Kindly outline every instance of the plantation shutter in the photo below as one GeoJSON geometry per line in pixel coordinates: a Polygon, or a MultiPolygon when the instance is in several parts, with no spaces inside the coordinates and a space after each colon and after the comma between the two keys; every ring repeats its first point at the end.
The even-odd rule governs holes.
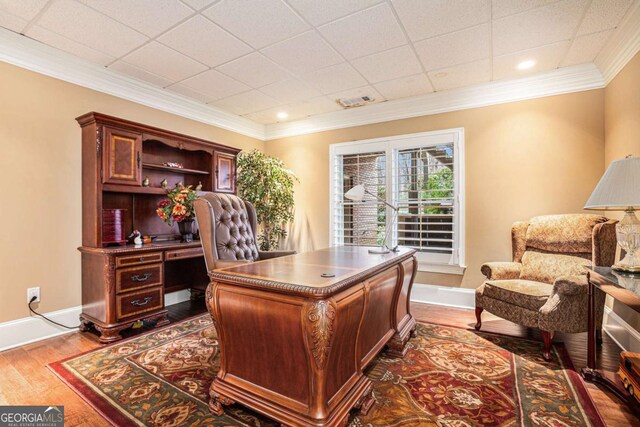
{"type": "Polygon", "coordinates": [[[334,228],[333,233],[336,243],[344,245],[373,246],[381,244],[385,232],[386,212],[384,203],[369,194],[365,194],[364,202],[355,202],[345,198],[344,194],[355,185],[362,184],[366,190],[385,200],[386,181],[387,175],[386,156],[384,151],[355,154],[339,155],[334,163],[335,165],[333,184],[335,187],[333,192],[334,196],[334,228]]]}
{"type": "Polygon", "coordinates": [[[396,158],[397,191],[394,198],[399,208],[397,226],[397,244],[413,248],[419,251],[440,254],[452,254],[454,250],[454,219],[455,199],[454,166],[454,144],[439,145],[398,150],[396,158]]]}

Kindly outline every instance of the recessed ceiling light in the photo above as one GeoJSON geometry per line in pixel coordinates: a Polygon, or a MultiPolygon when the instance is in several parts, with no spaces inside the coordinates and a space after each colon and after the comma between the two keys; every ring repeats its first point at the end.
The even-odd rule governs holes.
{"type": "Polygon", "coordinates": [[[526,70],[531,68],[535,66],[536,64],[536,62],[534,60],[530,59],[522,61],[515,67],[519,70],[526,70]]]}
{"type": "Polygon", "coordinates": [[[288,118],[288,113],[282,111],[277,113],[277,118],[280,119],[284,119],[288,118]]]}

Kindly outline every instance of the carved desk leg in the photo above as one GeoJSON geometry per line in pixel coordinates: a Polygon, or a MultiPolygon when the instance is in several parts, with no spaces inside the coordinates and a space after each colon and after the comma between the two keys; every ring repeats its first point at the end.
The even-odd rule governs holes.
{"type": "Polygon", "coordinates": [[[109,343],[117,341],[122,339],[122,336],[120,334],[121,331],[131,326],[130,324],[127,324],[115,327],[109,328],[102,327],[96,324],[94,324],[95,329],[100,333],[99,341],[102,343],[109,343]]]}
{"type": "Polygon", "coordinates": [[[236,402],[234,402],[230,399],[221,395],[215,391],[211,390],[210,395],[209,407],[213,413],[217,416],[221,416],[224,414],[224,410],[223,406],[229,406],[236,402]]]}
{"type": "Polygon", "coordinates": [[[80,318],[80,323],[79,330],[82,332],[86,332],[90,330],[94,323],[88,320],[80,318]]]}
{"type": "Polygon", "coordinates": [[[407,344],[410,338],[415,337],[416,323],[412,317],[410,321],[407,325],[402,332],[397,332],[391,339],[387,344],[387,349],[386,353],[388,356],[395,357],[403,358],[406,354],[408,350],[407,344]]]}
{"type": "Polygon", "coordinates": [[[369,411],[375,402],[373,395],[373,385],[369,384],[364,394],[359,398],[354,407],[355,408],[359,409],[359,413],[362,415],[367,415],[369,411]]]}

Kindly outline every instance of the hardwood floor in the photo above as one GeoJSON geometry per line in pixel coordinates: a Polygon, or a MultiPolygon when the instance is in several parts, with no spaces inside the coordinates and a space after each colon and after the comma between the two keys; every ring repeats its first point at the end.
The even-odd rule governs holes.
{"type": "MultiPolygon", "coordinates": [[[[65,406],[65,426],[109,426],[106,421],[52,373],[45,367],[49,363],[100,347],[96,335],[75,332],[0,353],[0,405],[52,404],[65,406]]],[[[417,320],[469,328],[475,324],[474,311],[414,303],[412,303],[412,311],[417,320]]],[[[632,414],[610,394],[591,384],[587,386],[600,412],[608,426],[640,426],[640,420],[632,414]]],[[[541,339],[538,333],[494,316],[486,312],[483,315],[483,331],[500,333],[528,338],[541,339]]],[[[554,341],[563,341],[577,370],[586,365],[586,334],[578,334],[563,336],[559,334],[554,341]]],[[[609,370],[617,369],[620,348],[604,333],[603,342],[598,354],[600,367],[609,370]]],[[[206,311],[204,301],[187,301],[168,307],[171,321],[183,319],[206,311]]],[[[128,336],[138,334],[140,330],[128,330],[123,335],[128,336]]]]}

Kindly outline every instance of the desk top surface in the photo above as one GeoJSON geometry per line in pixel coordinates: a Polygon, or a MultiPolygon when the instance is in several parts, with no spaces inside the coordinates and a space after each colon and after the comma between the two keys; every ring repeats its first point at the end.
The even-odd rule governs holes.
{"type": "Polygon", "coordinates": [[[400,247],[398,252],[385,254],[370,254],[367,247],[339,246],[303,253],[234,266],[216,269],[211,274],[211,279],[268,288],[277,288],[289,291],[311,294],[330,294],[362,280],[373,273],[403,261],[414,254],[416,250],[400,247]],[[333,277],[323,277],[323,275],[333,275],[333,277]]]}

